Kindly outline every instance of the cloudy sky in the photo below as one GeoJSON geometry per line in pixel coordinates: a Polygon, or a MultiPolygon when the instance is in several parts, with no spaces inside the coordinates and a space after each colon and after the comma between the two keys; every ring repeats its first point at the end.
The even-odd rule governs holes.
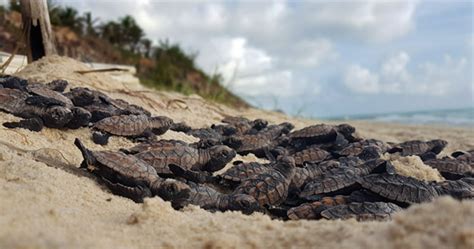
{"type": "Polygon", "coordinates": [[[280,109],[289,113],[315,117],[421,110],[473,107],[473,60],[474,41],[472,1],[447,0],[443,1],[286,1],[164,1],[141,0],[120,1],[81,0],[77,1],[57,1],[84,11],[90,11],[103,21],[129,14],[135,17],[150,39],[156,41],[167,38],[174,42],[179,42],[187,51],[200,51],[196,63],[209,73],[220,72],[225,78],[227,87],[253,104],[268,109],[280,109]]]}

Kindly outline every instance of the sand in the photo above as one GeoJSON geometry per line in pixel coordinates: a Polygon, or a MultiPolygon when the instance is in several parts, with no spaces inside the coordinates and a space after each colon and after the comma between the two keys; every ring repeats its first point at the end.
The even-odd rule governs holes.
{"type": "MultiPolygon", "coordinates": [[[[277,221],[260,214],[245,216],[238,212],[211,213],[194,206],[188,207],[181,211],[174,211],[168,203],[156,197],[148,199],[141,205],[124,198],[110,194],[105,188],[97,184],[93,176],[78,169],[82,157],[73,144],[74,138],[79,137],[92,149],[116,149],[134,145],[126,139],[113,137],[108,145],[104,147],[91,143],[89,129],[68,130],[46,129],[38,133],[19,129],[11,130],[0,127],[0,248],[260,248],[264,247],[285,248],[306,248],[313,247],[336,248],[474,248],[474,201],[460,202],[448,197],[440,198],[430,203],[415,205],[400,213],[391,222],[322,221],[277,221]]],[[[113,96],[143,106],[156,115],[167,115],[178,121],[185,121],[195,127],[203,127],[218,122],[225,115],[241,115],[251,118],[261,117],[274,122],[292,121],[298,128],[319,122],[315,120],[291,118],[284,115],[255,109],[237,110],[207,102],[198,96],[185,96],[175,93],[157,92],[129,82],[118,82],[105,74],[91,74],[81,75],[73,71],[87,69],[87,66],[71,59],[59,57],[49,57],[25,67],[18,75],[41,82],[46,82],[53,79],[68,79],[73,86],[88,86],[104,91],[113,96]]],[[[395,142],[413,139],[427,139],[442,138],[449,142],[445,154],[460,149],[474,149],[474,133],[472,129],[435,126],[411,126],[353,121],[348,123],[353,124],[362,136],[395,142]]],[[[399,173],[427,180],[443,180],[438,172],[428,167],[416,158],[394,158],[390,158],[399,173]]],[[[167,132],[162,138],[172,138],[192,142],[197,139],[178,132],[167,132]]],[[[0,121],[17,120],[14,116],[0,112],[0,121]]],[[[256,159],[251,155],[235,159],[249,161],[256,159]]]]}

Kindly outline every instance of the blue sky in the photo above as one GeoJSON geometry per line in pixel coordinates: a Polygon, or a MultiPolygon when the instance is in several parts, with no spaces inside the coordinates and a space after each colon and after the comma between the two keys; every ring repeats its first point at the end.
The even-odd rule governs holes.
{"type": "Polygon", "coordinates": [[[473,57],[474,41],[472,1],[275,1],[153,1],[149,0],[113,1],[84,0],[80,1],[57,1],[77,8],[81,11],[90,11],[103,21],[129,14],[135,17],[150,39],[156,41],[167,38],[179,43],[189,51],[200,51],[196,63],[209,73],[218,72],[224,76],[227,87],[253,104],[268,109],[280,109],[292,114],[317,117],[469,107],[473,107],[473,57]]]}

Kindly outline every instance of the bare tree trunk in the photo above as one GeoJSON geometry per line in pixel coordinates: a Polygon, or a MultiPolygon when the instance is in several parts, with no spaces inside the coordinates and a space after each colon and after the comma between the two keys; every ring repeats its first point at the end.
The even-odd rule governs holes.
{"type": "Polygon", "coordinates": [[[20,0],[23,26],[26,41],[28,62],[31,62],[39,59],[44,56],[48,55],[57,54],[54,42],[54,38],[50,22],[49,14],[46,0],[20,0]]]}

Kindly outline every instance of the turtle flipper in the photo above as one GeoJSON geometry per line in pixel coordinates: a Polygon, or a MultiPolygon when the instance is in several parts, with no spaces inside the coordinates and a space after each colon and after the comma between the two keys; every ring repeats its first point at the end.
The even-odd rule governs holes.
{"type": "Polygon", "coordinates": [[[116,194],[133,200],[134,202],[141,203],[145,197],[151,197],[152,195],[150,189],[139,185],[140,186],[132,187],[126,186],[120,183],[114,183],[105,178],[102,178],[106,186],[110,189],[113,194],[116,194]]]}
{"type": "Polygon", "coordinates": [[[197,183],[207,183],[214,182],[214,179],[211,174],[203,172],[188,170],[180,166],[173,164],[168,165],[168,166],[171,172],[176,176],[181,177],[194,182],[197,183]]]}
{"type": "Polygon", "coordinates": [[[100,145],[107,145],[109,140],[110,134],[98,132],[96,131],[97,132],[93,132],[92,137],[93,142],[100,145]]]}
{"type": "Polygon", "coordinates": [[[36,106],[42,107],[59,106],[64,106],[64,103],[55,99],[37,95],[33,96],[31,96],[26,99],[25,102],[26,104],[36,106]]]}
{"type": "Polygon", "coordinates": [[[39,118],[31,118],[29,119],[24,119],[17,122],[7,122],[3,123],[3,126],[7,128],[22,128],[37,132],[41,131],[44,126],[43,121],[39,118]]]}

